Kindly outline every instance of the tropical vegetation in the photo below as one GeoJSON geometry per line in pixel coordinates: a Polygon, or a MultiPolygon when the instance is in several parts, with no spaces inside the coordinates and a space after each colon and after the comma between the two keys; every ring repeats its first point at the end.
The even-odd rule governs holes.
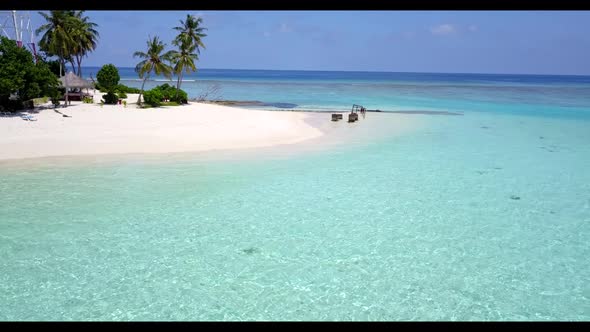
{"type": "Polygon", "coordinates": [[[195,62],[199,59],[200,48],[205,48],[202,38],[208,36],[203,32],[207,29],[202,26],[203,21],[202,18],[196,18],[192,15],[187,15],[186,20],[180,20],[180,26],[174,27],[179,33],[172,42],[176,49],[163,53],[166,45],[156,36],[147,40],[147,52],[138,51],[133,55],[143,60],[136,65],[135,70],[143,81],[138,100],[140,107],[143,94],[146,104],[153,106],[159,106],[165,99],[175,103],[182,104],[188,102],[188,97],[186,93],[180,89],[184,74],[188,74],[197,70],[195,62]],[[177,77],[177,81],[175,91],[170,91],[170,86],[166,84],[145,92],[148,95],[144,95],[144,91],[145,83],[153,72],[156,75],[163,75],[170,80],[173,72],[177,77]]]}
{"type": "Polygon", "coordinates": [[[178,50],[170,51],[168,58],[174,65],[174,73],[178,76],[177,83],[177,90],[179,90],[182,83],[183,73],[185,72],[188,74],[197,70],[195,63],[200,53],[200,47],[205,48],[202,38],[207,36],[204,32],[206,28],[202,27],[203,20],[201,17],[196,18],[192,15],[188,15],[185,21],[180,20],[181,25],[173,28],[180,32],[173,41],[173,45],[177,46],[178,50]]]}
{"type": "MultiPolygon", "coordinates": [[[[0,108],[19,109],[49,99],[58,106],[61,93],[68,90],[69,86],[61,87],[58,78],[66,74],[67,63],[71,65],[71,71],[78,76],[82,76],[82,61],[88,54],[96,49],[99,37],[96,23],[91,22],[85,11],[67,10],[55,10],[47,12],[39,12],[45,22],[35,32],[39,37],[39,51],[36,60],[26,48],[18,47],[13,41],[3,37],[0,43],[0,108]]],[[[105,93],[102,103],[113,104],[126,97],[128,93],[139,93],[138,105],[142,107],[142,99],[151,106],[184,104],[188,102],[187,93],[181,89],[184,76],[196,71],[201,49],[206,48],[202,38],[206,36],[202,18],[189,15],[174,28],[178,33],[172,41],[174,49],[166,51],[166,45],[158,36],[150,37],[147,41],[145,50],[136,52],[132,55],[141,60],[134,69],[142,80],[141,89],[128,87],[119,83],[120,77],[117,68],[111,64],[103,66],[97,74],[96,88],[105,93]],[[147,91],[144,86],[152,75],[165,77],[169,79],[176,78],[176,85],[163,84],[147,91]]],[[[92,102],[87,97],[84,102],[92,102]]]]}
{"type": "Polygon", "coordinates": [[[186,92],[182,90],[179,90],[175,87],[166,83],[161,85],[157,86],[150,90],[144,91],[144,103],[152,107],[156,107],[164,105],[170,105],[168,106],[184,104],[188,103],[188,97],[186,92]]]}
{"type": "Polygon", "coordinates": [[[143,81],[137,103],[140,107],[142,104],[141,100],[146,81],[148,80],[152,72],[158,75],[164,75],[167,79],[171,79],[172,69],[169,65],[165,63],[166,59],[162,53],[164,50],[165,44],[161,41],[160,41],[158,35],[148,39],[146,52],[137,51],[132,55],[143,60],[136,65],[135,70],[143,81]]]}
{"type": "MultiPolygon", "coordinates": [[[[185,72],[188,73],[196,71],[195,60],[198,60],[198,55],[195,50],[196,50],[196,45],[192,43],[189,37],[183,36],[180,41],[174,41],[175,45],[179,47],[179,49],[170,51],[166,54],[166,57],[170,62],[173,67],[174,72],[177,76],[177,80],[176,91],[179,91],[182,81],[183,75],[185,72]]],[[[176,96],[173,98],[176,99],[176,96]]]]}
{"type": "Polygon", "coordinates": [[[13,111],[25,108],[30,108],[34,107],[34,99],[42,97],[49,97],[55,102],[59,97],[59,82],[57,78],[51,71],[48,65],[43,61],[34,61],[33,56],[26,48],[20,47],[14,41],[2,36],[0,39],[0,108],[13,111]]]}
{"type": "Polygon", "coordinates": [[[84,16],[84,11],[66,10],[53,10],[48,13],[38,12],[45,19],[45,23],[36,30],[37,35],[42,34],[41,38],[38,43],[41,51],[45,52],[49,56],[54,56],[58,57],[59,63],[65,72],[66,61],[71,63],[72,70],[77,76],[82,76],[82,59],[96,48],[99,36],[96,23],[91,22],[87,16],[84,16]]]}
{"type": "MultiPolygon", "coordinates": [[[[125,85],[121,84],[117,84],[114,88],[115,93],[128,93],[137,94],[141,93],[139,88],[129,87],[125,85]]],[[[96,82],[95,87],[97,89],[101,92],[107,92],[106,88],[100,85],[100,83],[96,82]]]]}
{"type": "Polygon", "coordinates": [[[118,70],[113,64],[107,64],[100,69],[97,74],[97,80],[101,87],[105,87],[107,94],[103,95],[103,98],[106,104],[118,104],[119,97],[115,93],[115,89],[119,83],[120,77],[118,70]]]}
{"type": "Polygon", "coordinates": [[[151,90],[147,90],[143,95],[145,104],[146,104],[152,107],[157,107],[162,105],[163,97],[162,93],[158,90],[153,89],[151,90]]]}
{"type": "Polygon", "coordinates": [[[161,93],[164,100],[168,100],[175,101],[181,103],[187,103],[187,95],[185,91],[177,89],[177,88],[166,83],[163,84],[158,86],[157,86],[151,90],[156,90],[160,92],[161,93]]]}
{"type": "MultiPolygon", "coordinates": [[[[39,12],[46,22],[35,31],[37,35],[43,34],[38,43],[41,51],[45,52],[49,56],[57,56],[60,66],[58,72],[61,76],[62,71],[65,75],[66,61],[71,63],[73,73],[79,76],[82,76],[82,59],[90,52],[96,48],[99,35],[98,31],[96,30],[97,24],[90,21],[88,17],[84,16],[84,11],[66,10],[54,10],[47,13],[39,12]],[[74,61],[78,64],[76,68],[74,61]]],[[[68,95],[66,92],[66,106],[68,103],[68,95]]],[[[65,91],[69,88],[66,81],[65,91]]]]}

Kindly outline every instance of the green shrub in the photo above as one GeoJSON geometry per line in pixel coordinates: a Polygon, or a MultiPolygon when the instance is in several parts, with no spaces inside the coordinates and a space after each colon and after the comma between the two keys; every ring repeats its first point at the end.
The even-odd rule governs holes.
{"type": "Polygon", "coordinates": [[[48,66],[51,72],[52,72],[58,77],[64,76],[65,74],[64,70],[66,69],[62,67],[61,70],[61,75],[60,72],[60,65],[59,60],[44,60],[44,61],[48,66]]]}
{"type": "Polygon", "coordinates": [[[160,92],[162,95],[163,100],[169,100],[175,94],[176,90],[174,87],[169,85],[170,84],[165,83],[165,84],[158,86],[151,90],[156,90],[160,92]]]}
{"type": "Polygon", "coordinates": [[[10,99],[12,100],[4,101],[1,103],[0,109],[4,109],[4,108],[10,111],[17,111],[25,109],[30,109],[34,108],[34,102],[32,99],[30,100],[10,99]]]}
{"type": "Polygon", "coordinates": [[[32,99],[31,100],[27,100],[22,102],[23,108],[24,109],[33,109],[34,107],[34,103],[32,99]]]}
{"type": "Polygon", "coordinates": [[[35,106],[44,104],[48,102],[49,101],[49,97],[45,96],[46,97],[35,98],[34,97],[33,102],[35,106]]]}
{"type": "Polygon", "coordinates": [[[118,92],[129,93],[138,94],[141,92],[140,89],[126,86],[121,84],[119,84],[115,87],[115,91],[118,92]]]}
{"type": "Polygon", "coordinates": [[[93,102],[93,98],[89,96],[85,96],[86,97],[83,97],[82,101],[84,102],[82,103],[92,104],[93,102]]]}
{"type": "Polygon", "coordinates": [[[115,93],[111,92],[107,93],[108,94],[103,95],[103,99],[105,104],[117,104],[119,99],[119,98],[115,93]]]}
{"type": "Polygon", "coordinates": [[[23,109],[22,102],[21,100],[17,100],[6,98],[3,96],[1,97],[0,98],[0,110],[18,111],[23,109]]]}
{"type": "Polygon", "coordinates": [[[180,104],[187,104],[188,102],[188,97],[186,92],[182,90],[178,90],[177,92],[175,89],[174,95],[169,99],[172,101],[176,102],[180,104]]]}
{"type": "Polygon", "coordinates": [[[56,107],[60,105],[61,94],[55,94],[55,95],[50,97],[50,99],[55,108],[56,107]]]}
{"type": "Polygon", "coordinates": [[[97,80],[101,88],[105,88],[107,92],[114,92],[114,90],[117,86],[120,78],[117,68],[112,64],[107,64],[100,69],[97,74],[97,80]]]}
{"type": "Polygon", "coordinates": [[[161,105],[163,98],[161,91],[156,89],[152,89],[152,90],[145,91],[143,95],[143,99],[145,103],[153,107],[157,107],[161,105]]]}
{"type": "MultiPolygon", "coordinates": [[[[129,93],[138,94],[141,92],[139,88],[129,87],[125,85],[121,84],[117,84],[113,89],[113,92],[120,93],[129,93]]],[[[105,92],[104,93],[108,92],[108,90],[97,82],[94,87],[101,92],[105,92]]]]}
{"type": "Polygon", "coordinates": [[[65,88],[62,89],[60,88],[56,89],[52,90],[49,95],[52,104],[56,107],[60,105],[60,100],[63,96],[65,92],[65,88]]]}
{"type": "Polygon", "coordinates": [[[127,98],[127,94],[124,92],[118,92],[117,94],[119,98],[119,99],[123,99],[127,98]]]}
{"type": "Polygon", "coordinates": [[[35,98],[46,96],[52,96],[56,91],[59,84],[57,76],[53,73],[45,62],[40,61],[36,64],[33,60],[33,55],[25,48],[18,47],[14,41],[2,36],[0,38],[0,106],[6,109],[16,110],[32,106],[33,102],[27,102],[35,98]]]}
{"type": "Polygon", "coordinates": [[[127,87],[127,91],[124,92],[129,93],[138,94],[142,91],[138,88],[131,87],[127,87]]]}
{"type": "Polygon", "coordinates": [[[176,87],[170,85],[166,83],[160,86],[156,86],[153,90],[159,91],[162,95],[162,100],[174,101],[180,104],[184,104],[188,103],[188,96],[186,92],[182,90],[177,90],[176,87]]]}

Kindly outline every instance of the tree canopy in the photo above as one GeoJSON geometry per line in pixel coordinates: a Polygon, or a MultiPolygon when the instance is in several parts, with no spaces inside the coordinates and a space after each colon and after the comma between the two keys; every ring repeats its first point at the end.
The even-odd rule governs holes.
{"type": "Polygon", "coordinates": [[[48,65],[44,61],[33,62],[33,56],[26,48],[18,47],[15,41],[2,36],[0,39],[0,107],[7,109],[14,110],[22,109],[25,105],[22,103],[31,99],[45,96],[57,98],[59,82],[57,76],[52,73],[48,65]]]}
{"type": "Polygon", "coordinates": [[[135,70],[143,81],[140,93],[138,99],[138,104],[141,105],[141,99],[143,92],[145,83],[153,71],[157,75],[163,74],[165,77],[170,78],[173,71],[172,67],[163,61],[167,60],[166,56],[162,54],[166,45],[166,44],[161,41],[157,35],[152,38],[149,38],[147,42],[147,52],[136,51],[133,56],[142,59],[136,66],[135,70]]]}
{"type": "Polygon", "coordinates": [[[107,64],[100,69],[97,74],[97,80],[101,87],[104,87],[108,92],[112,92],[114,88],[119,84],[120,76],[118,70],[113,64],[107,64]]]}
{"type": "Polygon", "coordinates": [[[82,76],[82,59],[90,52],[96,48],[99,35],[98,31],[96,30],[97,24],[90,21],[88,17],[83,15],[84,11],[64,10],[55,10],[48,13],[38,12],[45,19],[45,23],[36,30],[37,35],[43,34],[39,42],[40,49],[50,56],[57,56],[63,67],[65,67],[66,60],[71,63],[73,72],[79,76],[82,76]],[[77,66],[73,65],[75,60],[77,66]]]}

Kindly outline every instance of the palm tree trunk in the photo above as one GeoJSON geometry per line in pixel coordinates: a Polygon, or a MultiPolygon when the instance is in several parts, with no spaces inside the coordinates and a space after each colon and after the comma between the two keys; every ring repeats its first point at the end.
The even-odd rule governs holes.
{"type": "Polygon", "coordinates": [[[70,59],[70,63],[72,68],[73,73],[77,75],[77,73],[75,69],[76,69],[75,67],[74,60],[72,59],[70,59]]]}
{"type": "Polygon", "coordinates": [[[78,68],[78,76],[82,77],[81,64],[82,57],[77,55],[76,58],[76,60],[78,68]]]}
{"type": "Polygon", "coordinates": [[[68,105],[69,98],[68,97],[68,82],[65,78],[65,67],[66,69],[65,63],[65,59],[61,58],[61,62],[59,63],[63,63],[64,70],[64,74],[65,90],[65,103],[64,107],[67,107],[68,105]]]}
{"type": "Polygon", "coordinates": [[[141,107],[142,104],[141,99],[142,96],[144,91],[144,87],[145,83],[149,77],[149,73],[144,80],[141,87],[140,93],[138,99],[137,104],[141,107]]]}
{"type": "Polygon", "coordinates": [[[182,81],[183,72],[182,70],[179,74],[178,80],[177,83],[177,88],[176,95],[178,99],[178,97],[180,88],[182,81]]]}

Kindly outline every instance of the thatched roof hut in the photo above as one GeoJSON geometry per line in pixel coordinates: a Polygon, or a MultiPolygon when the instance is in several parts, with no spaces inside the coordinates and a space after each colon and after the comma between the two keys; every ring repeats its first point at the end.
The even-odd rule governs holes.
{"type": "Polygon", "coordinates": [[[69,88],[94,88],[94,87],[93,83],[86,80],[76,75],[72,72],[68,72],[65,76],[60,77],[60,81],[62,86],[66,86],[69,88]],[[66,85],[66,81],[67,79],[67,83],[66,85]]]}

